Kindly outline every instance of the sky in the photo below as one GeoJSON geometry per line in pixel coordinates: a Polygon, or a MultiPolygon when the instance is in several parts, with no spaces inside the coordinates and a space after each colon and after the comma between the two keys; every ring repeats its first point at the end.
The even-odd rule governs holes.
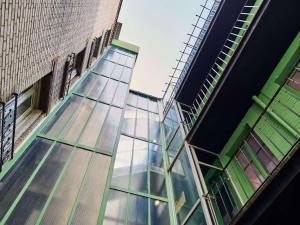
{"type": "Polygon", "coordinates": [[[139,46],[140,50],[133,74],[131,85],[131,89],[137,90],[161,98],[163,94],[162,90],[166,87],[165,83],[169,81],[169,77],[172,73],[172,68],[176,63],[176,59],[179,58],[179,52],[183,47],[183,42],[187,40],[187,34],[192,28],[191,24],[196,20],[195,16],[198,12],[200,8],[201,0],[123,0],[123,3],[118,21],[124,23],[121,31],[120,40],[126,41],[139,46]]]}

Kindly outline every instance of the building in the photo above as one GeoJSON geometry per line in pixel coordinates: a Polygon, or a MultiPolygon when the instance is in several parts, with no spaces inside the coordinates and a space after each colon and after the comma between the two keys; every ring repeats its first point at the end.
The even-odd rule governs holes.
{"type": "Polygon", "coordinates": [[[122,23],[118,22],[117,22],[115,30],[113,37],[113,39],[119,39],[122,27],[122,23]]]}
{"type": "MultiPolygon", "coordinates": [[[[118,224],[179,225],[245,225],[294,224],[298,219],[300,156],[298,151],[300,144],[300,22],[294,18],[300,5],[299,1],[291,0],[288,4],[270,0],[243,0],[238,2],[231,0],[207,0],[203,4],[195,23],[171,77],[170,82],[162,99],[130,89],[131,76],[139,51],[139,46],[113,39],[108,48],[101,50],[102,56],[91,54],[89,67],[73,86],[66,92],[64,97],[13,156],[5,157],[2,147],[2,171],[0,175],[0,224],[93,224],[114,225],[118,224]]],[[[108,33],[103,40],[110,40],[108,33]]]]}
{"type": "Polygon", "coordinates": [[[121,0],[90,0],[84,1],[80,0],[63,2],[59,1],[14,1],[3,1],[0,5],[0,15],[1,19],[0,34],[0,90],[1,112],[5,112],[3,115],[4,123],[1,131],[4,148],[8,151],[13,151],[15,142],[20,143],[26,135],[43,116],[51,110],[56,103],[67,94],[70,87],[82,74],[95,58],[99,56],[110,43],[122,2],[121,0]]]}

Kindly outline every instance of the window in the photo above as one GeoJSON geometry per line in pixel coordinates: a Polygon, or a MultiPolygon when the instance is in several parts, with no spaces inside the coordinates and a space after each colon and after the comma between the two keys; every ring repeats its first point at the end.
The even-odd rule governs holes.
{"type": "Polygon", "coordinates": [[[300,70],[297,68],[289,79],[288,84],[291,87],[298,91],[300,91],[300,70]]]}
{"type": "Polygon", "coordinates": [[[243,149],[240,149],[236,156],[236,160],[237,160],[240,166],[249,180],[255,190],[257,190],[260,186],[261,185],[264,178],[255,165],[248,157],[245,153],[243,149]]]}
{"type": "Polygon", "coordinates": [[[246,142],[250,148],[256,155],[258,159],[263,166],[269,174],[273,171],[278,164],[279,162],[269,149],[267,147],[255,133],[251,132],[247,139],[246,138],[246,142]]]}

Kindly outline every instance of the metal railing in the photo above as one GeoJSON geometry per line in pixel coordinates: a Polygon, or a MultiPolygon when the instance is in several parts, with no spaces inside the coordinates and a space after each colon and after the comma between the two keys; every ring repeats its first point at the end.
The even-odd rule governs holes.
{"type": "Polygon", "coordinates": [[[172,69],[173,71],[171,76],[170,74],[170,82],[166,83],[167,87],[164,91],[163,99],[164,107],[164,113],[168,111],[169,108],[172,104],[174,98],[183,80],[186,75],[188,70],[191,65],[194,58],[204,38],[209,26],[213,19],[222,0],[206,0],[204,4],[200,6],[201,8],[200,13],[196,15],[196,22],[192,26],[192,31],[186,35],[188,35],[188,40],[184,44],[184,48],[180,52],[180,56],[177,60],[176,66],[172,69]]]}
{"type": "Polygon", "coordinates": [[[184,121],[186,125],[188,130],[191,130],[195,122],[205,106],[209,100],[214,90],[218,84],[221,78],[223,73],[226,69],[243,39],[250,26],[254,19],[259,9],[262,4],[262,1],[256,1],[254,5],[250,5],[251,0],[247,0],[242,9],[226,39],[214,62],[200,88],[193,102],[189,107],[189,115],[186,116],[184,121]]]}

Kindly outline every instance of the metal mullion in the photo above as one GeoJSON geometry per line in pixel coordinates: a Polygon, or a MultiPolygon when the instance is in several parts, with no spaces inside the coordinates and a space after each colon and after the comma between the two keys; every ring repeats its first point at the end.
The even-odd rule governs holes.
{"type": "Polygon", "coordinates": [[[208,167],[212,169],[215,169],[220,171],[224,171],[224,169],[210,164],[200,161],[198,161],[198,164],[201,165],[208,167]]]}
{"type": "Polygon", "coordinates": [[[150,142],[149,143],[157,145],[162,146],[162,144],[157,142],[158,143],[153,142],[149,140],[147,140],[143,138],[133,136],[125,133],[121,132],[121,135],[129,137],[135,139],[146,142],[150,142]]]}
{"type": "Polygon", "coordinates": [[[193,215],[196,210],[201,203],[201,202],[200,198],[198,198],[188,213],[184,219],[181,223],[180,225],[185,225],[193,215]]]}
{"type": "Polygon", "coordinates": [[[115,64],[126,67],[130,69],[131,69],[133,68],[125,65],[123,65],[117,62],[107,59],[103,58],[103,60],[108,61],[115,64]]]}
{"type": "Polygon", "coordinates": [[[217,189],[222,202],[222,203],[225,208],[225,210],[227,214],[229,217],[230,218],[232,218],[231,214],[228,210],[224,201],[221,193],[217,183],[215,181],[215,185],[217,189]]]}
{"type": "Polygon", "coordinates": [[[179,148],[176,154],[175,155],[175,156],[170,164],[169,168],[167,169],[169,173],[171,171],[176,161],[181,153],[185,146],[185,137],[184,140],[183,139],[182,143],[179,148]]]}
{"type": "Polygon", "coordinates": [[[223,180],[223,179],[219,174],[219,179],[220,179],[222,183],[226,193],[227,194],[233,209],[234,209],[234,205],[232,201],[230,193],[226,185],[223,180]]]}

